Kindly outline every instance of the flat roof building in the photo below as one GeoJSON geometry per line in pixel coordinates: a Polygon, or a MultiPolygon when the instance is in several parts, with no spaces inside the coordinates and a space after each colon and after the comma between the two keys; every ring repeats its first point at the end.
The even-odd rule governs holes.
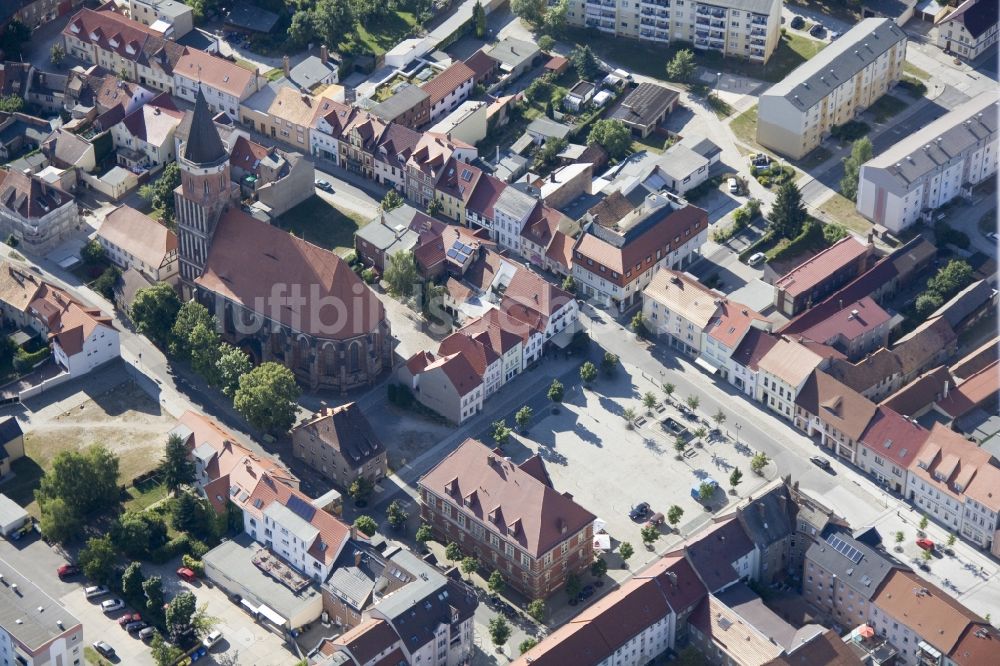
{"type": "Polygon", "coordinates": [[[3,582],[0,586],[0,658],[4,664],[23,664],[28,666],[46,664],[70,664],[83,663],[83,627],[81,622],[56,601],[5,561],[0,559],[0,572],[3,576],[3,582]]]}

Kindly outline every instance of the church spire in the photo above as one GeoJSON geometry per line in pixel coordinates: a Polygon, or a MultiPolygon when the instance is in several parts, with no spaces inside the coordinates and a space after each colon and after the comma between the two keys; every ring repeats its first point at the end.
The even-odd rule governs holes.
{"type": "Polygon", "coordinates": [[[214,164],[220,162],[228,157],[200,86],[196,95],[196,102],[188,138],[184,148],[183,158],[192,163],[201,165],[214,164]]]}

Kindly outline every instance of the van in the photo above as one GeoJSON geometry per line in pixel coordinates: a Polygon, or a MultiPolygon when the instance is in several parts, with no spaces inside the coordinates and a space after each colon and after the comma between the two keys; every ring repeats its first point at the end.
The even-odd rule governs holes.
{"type": "Polygon", "coordinates": [[[728,189],[730,193],[737,194],[739,193],[739,186],[738,182],[736,178],[728,178],[728,189]]]}
{"type": "Polygon", "coordinates": [[[748,260],[748,266],[756,266],[762,263],[766,258],[765,254],[761,252],[757,252],[750,256],[748,260]]]}

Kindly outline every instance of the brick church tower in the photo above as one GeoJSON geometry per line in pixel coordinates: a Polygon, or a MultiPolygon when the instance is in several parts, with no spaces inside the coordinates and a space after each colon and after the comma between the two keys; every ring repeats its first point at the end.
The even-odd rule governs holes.
{"type": "Polygon", "coordinates": [[[181,172],[181,184],[174,191],[179,250],[181,286],[184,298],[192,297],[194,280],[202,275],[218,220],[225,209],[239,201],[239,186],[231,181],[230,174],[229,154],[220,137],[203,94],[199,88],[188,137],[180,149],[178,160],[181,172]]]}

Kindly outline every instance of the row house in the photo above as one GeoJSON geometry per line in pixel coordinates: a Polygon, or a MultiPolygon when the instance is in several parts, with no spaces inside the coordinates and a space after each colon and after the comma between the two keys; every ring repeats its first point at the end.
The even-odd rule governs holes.
{"type": "Polygon", "coordinates": [[[95,237],[104,249],[109,260],[124,271],[131,269],[137,271],[151,284],[159,282],[176,283],[179,271],[178,242],[176,234],[164,225],[137,210],[126,205],[122,205],[107,214],[95,237]]]}
{"type": "Polygon", "coordinates": [[[306,462],[311,468],[334,482],[346,492],[356,480],[363,478],[374,485],[388,474],[386,448],[357,403],[352,402],[333,408],[326,408],[317,412],[309,420],[291,429],[292,451],[295,458],[306,462]]]}
{"type": "Polygon", "coordinates": [[[814,370],[805,381],[794,400],[795,414],[792,420],[794,425],[811,436],[819,435],[820,445],[829,449],[837,455],[856,464],[859,450],[859,441],[875,414],[877,406],[866,398],[842,384],[821,370],[814,370]]]}
{"type": "Polygon", "coordinates": [[[240,105],[265,85],[266,81],[257,71],[241,67],[234,62],[193,48],[186,48],[173,68],[174,80],[174,95],[193,104],[199,87],[213,115],[217,113],[226,113],[231,119],[238,119],[240,115],[240,105]]]}
{"type": "Polygon", "coordinates": [[[428,351],[422,351],[411,357],[396,373],[399,381],[413,391],[417,401],[458,426],[482,411],[485,390],[483,375],[478,372],[467,354],[458,352],[448,355],[440,356],[428,351]]]}
{"type": "Polygon", "coordinates": [[[371,114],[358,112],[349,122],[343,132],[339,144],[340,154],[339,165],[346,169],[370,179],[374,178],[375,169],[374,162],[374,154],[382,135],[386,130],[387,124],[371,114]]]}
{"type": "Polygon", "coordinates": [[[467,203],[471,200],[475,188],[483,173],[479,168],[452,157],[445,165],[435,187],[436,198],[441,202],[441,215],[461,224],[465,220],[467,203]]]}
{"type": "Polygon", "coordinates": [[[315,126],[317,117],[327,115],[334,107],[335,101],[326,90],[318,94],[304,93],[280,80],[266,85],[257,92],[244,99],[239,105],[240,121],[252,130],[293,147],[298,151],[304,153],[311,149],[311,128],[315,126]]]}
{"type": "Polygon", "coordinates": [[[80,219],[77,204],[72,195],[38,177],[7,168],[0,168],[0,232],[6,237],[12,236],[30,252],[44,254],[58,245],[70,233],[75,229],[80,219]]]}
{"type": "Polygon", "coordinates": [[[605,305],[624,311],[641,299],[642,292],[661,268],[684,268],[696,260],[707,238],[707,212],[667,194],[655,194],[647,197],[642,206],[631,212],[614,229],[592,222],[573,248],[572,276],[584,296],[593,297],[605,305]]]}
{"type": "Polygon", "coordinates": [[[795,401],[814,371],[825,363],[824,359],[806,346],[781,335],[757,362],[758,376],[756,383],[757,389],[755,399],[764,404],[770,409],[791,421],[796,415],[795,401]]]}
{"type": "Polygon", "coordinates": [[[406,163],[406,197],[417,207],[426,208],[429,203],[438,196],[436,189],[439,181],[445,174],[452,157],[467,164],[475,159],[478,153],[475,148],[466,144],[435,133],[424,132],[406,163]]]}
{"type": "Polygon", "coordinates": [[[886,406],[878,406],[870,422],[862,434],[858,442],[859,453],[855,463],[882,485],[901,495],[905,492],[909,467],[917,458],[930,433],[913,419],[908,419],[886,406]]]}
{"type": "Polygon", "coordinates": [[[311,128],[310,135],[310,155],[329,161],[340,167],[340,142],[357,111],[351,106],[342,103],[331,101],[329,110],[324,114],[317,115],[315,122],[311,128]]]}
{"type": "Polygon", "coordinates": [[[824,299],[834,291],[859,275],[868,267],[868,260],[874,252],[874,242],[863,243],[853,236],[849,235],[827,248],[809,258],[779,278],[774,282],[775,292],[774,306],[787,317],[792,317],[824,299]]]}
{"type": "Polygon", "coordinates": [[[162,93],[128,115],[111,128],[111,134],[117,153],[119,165],[138,173],[145,171],[156,172],[175,159],[175,131],[184,119],[184,113],[177,108],[172,98],[167,93],[162,93]]]}
{"type": "Polygon", "coordinates": [[[406,176],[406,164],[420,140],[421,134],[403,125],[390,123],[382,134],[376,146],[374,157],[374,178],[376,182],[393,187],[399,192],[405,192],[406,176]]]}
{"type": "Polygon", "coordinates": [[[468,439],[419,479],[421,517],[443,542],[456,542],[465,554],[475,556],[483,565],[500,572],[510,586],[529,598],[546,598],[564,587],[568,575],[586,572],[594,560],[593,539],[594,515],[576,503],[568,493],[560,493],[553,488],[543,461],[536,455],[516,466],[498,450],[491,450],[480,442],[468,439]]]}
{"type": "Polygon", "coordinates": [[[470,95],[474,85],[476,74],[470,67],[463,62],[459,61],[454,63],[428,82],[423,84],[420,88],[428,95],[429,123],[435,123],[450,113],[470,95]]]}
{"type": "Polygon", "coordinates": [[[838,301],[838,306],[830,314],[813,325],[802,329],[797,334],[799,340],[803,339],[832,348],[851,361],[855,361],[874,351],[885,348],[888,344],[893,317],[869,296],[854,302],[838,301]]]}

